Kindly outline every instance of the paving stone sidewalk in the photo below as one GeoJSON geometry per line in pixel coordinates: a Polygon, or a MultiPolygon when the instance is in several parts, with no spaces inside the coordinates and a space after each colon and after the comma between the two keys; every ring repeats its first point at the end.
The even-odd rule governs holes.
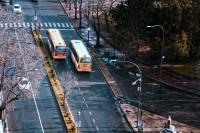
{"type": "MultiPolygon", "coordinates": [[[[103,44],[103,48],[99,48],[98,52],[92,48],[95,46],[95,33],[92,26],[90,25],[89,37],[88,34],[88,20],[86,16],[83,16],[82,23],[82,29],[78,28],[77,29],[79,20],[75,21],[74,18],[74,11],[72,7],[69,11],[69,8],[64,1],[61,1],[61,3],[66,12],[68,16],[71,20],[78,34],[88,43],[91,48],[90,50],[94,56],[95,59],[107,80],[110,86],[113,91],[114,95],[121,95],[120,89],[118,85],[114,82],[114,80],[109,72],[105,67],[106,66],[103,61],[102,63],[101,56],[102,54],[103,56],[104,51],[112,51],[113,49],[102,37],[101,39],[101,44],[103,44]]],[[[194,93],[200,96],[200,80],[198,79],[193,79],[187,78],[172,72],[170,72],[167,70],[163,69],[161,77],[160,78],[160,73],[159,68],[158,68],[154,66],[145,65],[143,64],[144,63],[132,61],[135,62],[139,66],[142,72],[142,74],[150,78],[171,86],[175,87],[178,89],[189,92],[194,93]]],[[[167,120],[168,119],[158,115],[157,115],[147,111],[143,111],[143,117],[145,121],[144,124],[144,131],[146,131],[154,133],[154,132],[158,132],[162,129],[167,120]]],[[[137,111],[137,107],[132,106],[128,104],[120,104],[120,109],[121,107],[122,112],[126,117],[130,125],[133,129],[133,130],[137,131],[136,124],[137,124],[136,115],[137,111]]],[[[200,129],[194,128],[178,122],[176,121],[172,121],[172,124],[176,126],[176,131],[186,133],[200,133],[200,129]]],[[[115,55],[119,57],[120,60],[123,54],[116,50],[116,54],[115,55]]],[[[125,65],[125,67],[131,68],[133,66],[129,65],[125,65]]]]}

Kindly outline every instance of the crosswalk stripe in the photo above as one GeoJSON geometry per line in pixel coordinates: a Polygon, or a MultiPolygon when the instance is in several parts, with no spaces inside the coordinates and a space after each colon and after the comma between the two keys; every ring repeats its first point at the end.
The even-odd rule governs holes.
{"type": "Polygon", "coordinates": [[[5,25],[6,29],[8,26],[8,24],[6,22],[5,25]]]}
{"type": "Polygon", "coordinates": [[[31,22],[31,27],[35,27],[33,22],[31,22]]]}
{"type": "Polygon", "coordinates": [[[44,23],[45,27],[48,27],[48,24],[46,22],[44,23]]]}
{"type": "Polygon", "coordinates": [[[50,23],[48,23],[51,28],[52,26],[52,24],[50,23]]]}
{"type": "Polygon", "coordinates": [[[64,23],[61,23],[62,27],[65,27],[64,23]]]}
{"type": "Polygon", "coordinates": [[[19,24],[18,22],[18,27],[22,27],[20,22],[19,24]]]}
{"type": "Polygon", "coordinates": [[[54,23],[48,22],[41,23],[35,22],[37,23],[31,22],[30,22],[15,23],[15,22],[13,23],[0,23],[0,27],[4,28],[2,27],[6,26],[4,27],[16,27],[14,28],[19,27],[26,27],[24,28],[29,27],[35,27],[35,24],[38,28],[39,26],[42,27],[59,27],[59,28],[63,27],[67,28],[65,27],[70,28],[72,27],[73,29],[73,25],[69,23],[58,23],[52,22],[54,23]]]}
{"type": "Polygon", "coordinates": [[[30,27],[30,23],[28,22],[27,21],[27,26],[30,27]]]}
{"type": "Polygon", "coordinates": [[[43,27],[43,23],[40,23],[40,27],[43,27]]]}
{"type": "Polygon", "coordinates": [[[23,27],[27,28],[26,27],[26,25],[23,21],[23,27]]]}
{"type": "Polygon", "coordinates": [[[57,22],[58,27],[61,27],[59,22],[58,24],[57,22]]]}
{"type": "Polygon", "coordinates": [[[67,27],[69,27],[68,23],[65,23],[67,27]]]}
{"type": "Polygon", "coordinates": [[[17,27],[17,25],[18,24],[14,23],[14,27],[17,27]]]}
{"type": "Polygon", "coordinates": [[[57,24],[53,23],[53,26],[56,27],[56,25],[57,24]]]}

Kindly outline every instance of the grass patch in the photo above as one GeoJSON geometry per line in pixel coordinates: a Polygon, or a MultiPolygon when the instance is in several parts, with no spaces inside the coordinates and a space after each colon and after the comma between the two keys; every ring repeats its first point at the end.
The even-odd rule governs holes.
{"type": "Polygon", "coordinates": [[[170,65],[165,64],[167,65],[163,66],[170,70],[185,76],[193,78],[197,78],[196,66],[196,62],[188,62],[184,63],[175,63],[177,64],[173,63],[170,63],[170,65]]]}

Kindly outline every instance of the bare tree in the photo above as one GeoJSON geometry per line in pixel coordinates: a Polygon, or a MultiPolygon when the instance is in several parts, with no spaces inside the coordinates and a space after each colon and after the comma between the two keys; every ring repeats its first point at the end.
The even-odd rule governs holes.
{"type": "Polygon", "coordinates": [[[37,94],[37,89],[41,84],[42,80],[46,74],[44,69],[42,63],[41,53],[37,46],[34,44],[34,40],[32,36],[27,32],[31,30],[19,26],[19,24],[23,22],[23,18],[21,16],[17,15],[11,11],[0,10],[0,17],[1,23],[6,26],[0,29],[0,95],[1,93],[0,100],[0,111],[2,111],[8,107],[10,103],[22,97],[31,98],[33,93],[37,94]]]}
{"type": "Polygon", "coordinates": [[[76,87],[78,82],[77,83],[77,78],[75,76],[74,77],[72,73],[67,71],[68,72],[63,72],[61,76],[59,76],[59,80],[63,89],[64,97],[65,98],[67,94],[69,94],[72,88],[76,87]]]}
{"type": "Polygon", "coordinates": [[[105,21],[108,31],[109,29],[109,22],[108,24],[109,20],[108,19],[110,14],[110,10],[111,10],[114,5],[115,7],[115,3],[117,3],[117,0],[97,0],[99,1],[93,0],[88,0],[90,4],[91,18],[91,22],[93,25],[96,35],[96,46],[99,47],[100,45],[100,38],[101,30],[101,26],[104,20],[105,21]]]}

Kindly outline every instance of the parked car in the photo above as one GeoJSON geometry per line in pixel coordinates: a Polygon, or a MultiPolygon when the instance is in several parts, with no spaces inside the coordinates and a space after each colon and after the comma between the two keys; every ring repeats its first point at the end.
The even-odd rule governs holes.
{"type": "Polygon", "coordinates": [[[21,13],[22,9],[21,11],[21,6],[18,4],[14,4],[13,7],[13,11],[17,13],[21,13]]]}

